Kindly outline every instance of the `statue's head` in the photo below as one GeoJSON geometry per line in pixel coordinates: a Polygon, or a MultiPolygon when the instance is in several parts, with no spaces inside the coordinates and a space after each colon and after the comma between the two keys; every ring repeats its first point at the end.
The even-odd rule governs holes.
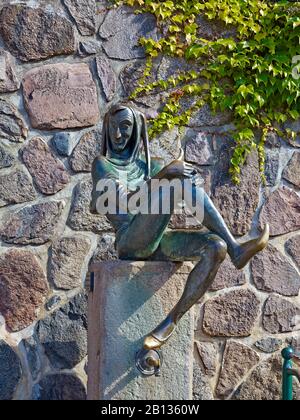
{"type": "Polygon", "coordinates": [[[112,148],[116,153],[121,153],[127,150],[129,154],[128,146],[132,137],[134,129],[134,116],[130,108],[125,108],[116,111],[116,112],[110,115],[108,123],[109,135],[110,140],[112,148]]]}
{"type": "Polygon", "coordinates": [[[150,160],[149,143],[147,131],[147,125],[145,116],[141,112],[130,106],[118,104],[112,107],[105,115],[103,126],[103,142],[102,155],[120,165],[124,166],[131,163],[140,158],[141,148],[143,145],[147,166],[147,178],[150,174],[150,160]]]}

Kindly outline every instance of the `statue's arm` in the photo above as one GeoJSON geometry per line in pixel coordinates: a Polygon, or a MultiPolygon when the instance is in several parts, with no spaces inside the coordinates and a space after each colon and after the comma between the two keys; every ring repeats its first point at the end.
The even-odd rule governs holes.
{"type": "Polygon", "coordinates": [[[101,179],[107,178],[107,170],[104,159],[101,157],[97,157],[94,161],[92,165],[92,190],[90,208],[90,212],[93,214],[98,214],[96,205],[97,201],[97,200],[101,194],[101,192],[97,191],[97,187],[98,183],[101,179]]]}
{"type": "Polygon", "coordinates": [[[99,214],[99,211],[97,209],[97,201],[105,191],[106,186],[108,185],[106,181],[109,181],[110,185],[113,189],[114,193],[110,195],[110,200],[114,200],[115,200],[115,204],[111,201],[111,205],[115,208],[123,211],[128,208],[123,209],[122,204],[124,205],[128,200],[119,201],[119,197],[126,195],[127,197],[131,196],[118,180],[115,179],[111,172],[111,168],[109,164],[104,157],[100,156],[95,159],[92,166],[92,177],[93,183],[91,199],[90,208],[90,212],[93,214],[99,214]],[[102,191],[101,184],[99,187],[99,181],[104,180],[105,181],[102,191]]]}
{"type": "Polygon", "coordinates": [[[151,179],[166,179],[170,180],[176,178],[190,178],[194,177],[197,172],[194,166],[181,160],[175,160],[166,166],[163,163],[163,159],[156,159],[156,162],[154,162],[154,166],[151,172],[151,179]]]}

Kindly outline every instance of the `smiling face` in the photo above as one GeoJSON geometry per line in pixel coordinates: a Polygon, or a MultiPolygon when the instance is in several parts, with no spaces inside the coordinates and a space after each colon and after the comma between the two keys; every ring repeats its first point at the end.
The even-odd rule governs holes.
{"type": "Polygon", "coordinates": [[[132,112],[128,109],[124,109],[116,113],[110,117],[109,124],[109,134],[112,146],[115,152],[119,153],[123,152],[126,148],[132,136],[133,132],[134,120],[132,112]]]}

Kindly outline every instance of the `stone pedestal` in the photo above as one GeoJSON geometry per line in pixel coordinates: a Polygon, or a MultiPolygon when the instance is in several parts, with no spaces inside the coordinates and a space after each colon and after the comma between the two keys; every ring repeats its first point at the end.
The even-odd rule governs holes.
{"type": "Polygon", "coordinates": [[[162,350],[164,359],[160,377],[143,377],[135,367],[135,353],[141,349],[144,337],[163,320],[181,296],[187,277],[192,268],[191,263],[179,264],[164,262],[135,262],[118,261],[96,264],[90,269],[94,274],[94,290],[90,291],[89,302],[89,327],[88,400],[187,400],[192,399],[194,314],[192,310],[182,319],[176,331],[162,350]]]}

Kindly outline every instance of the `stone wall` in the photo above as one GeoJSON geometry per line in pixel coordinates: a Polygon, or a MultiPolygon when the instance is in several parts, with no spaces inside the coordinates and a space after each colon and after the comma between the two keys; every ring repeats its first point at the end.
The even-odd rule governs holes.
{"type": "MultiPolygon", "coordinates": [[[[0,0],[0,314],[0,399],[86,399],[87,328],[85,281],[89,260],[104,260],[116,258],[113,246],[113,233],[107,220],[89,213],[91,163],[100,150],[102,118],[112,102],[127,98],[136,85],[145,65],[145,53],[138,43],[139,36],[159,36],[154,17],[146,15],[135,16],[129,8],[108,9],[106,1],[50,0],[10,1],[0,0]]],[[[152,141],[152,154],[164,157],[167,163],[179,154],[180,140],[186,152],[186,159],[198,166],[206,182],[206,188],[236,236],[256,234],[259,227],[267,221],[271,224],[272,244],[242,272],[237,272],[227,259],[213,286],[197,307],[194,371],[194,399],[278,399],[280,395],[280,349],[288,342],[299,343],[300,235],[299,160],[300,136],[293,145],[271,134],[267,144],[267,187],[261,187],[257,169],[257,157],[251,156],[243,172],[240,187],[233,186],[228,176],[228,166],[232,142],[228,133],[231,127],[231,114],[212,114],[205,106],[193,118],[182,138],[176,129],[152,141]]],[[[166,78],[184,68],[185,64],[179,60],[158,58],[151,78],[166,78]]],[[[154,94],[140,99],[136,105],[150,117],[156,114],[164,100],[164,94],[154,94]]],[[[218,25],[211,26],[203,21],[202,36],[212,37],[218,34],[218,25]]],[[[177,215],[172,221],[171,228],[185,227],[186,221],[177,215]]],[[[300,121],[294,128],[300,133],[300,121]]]]}

